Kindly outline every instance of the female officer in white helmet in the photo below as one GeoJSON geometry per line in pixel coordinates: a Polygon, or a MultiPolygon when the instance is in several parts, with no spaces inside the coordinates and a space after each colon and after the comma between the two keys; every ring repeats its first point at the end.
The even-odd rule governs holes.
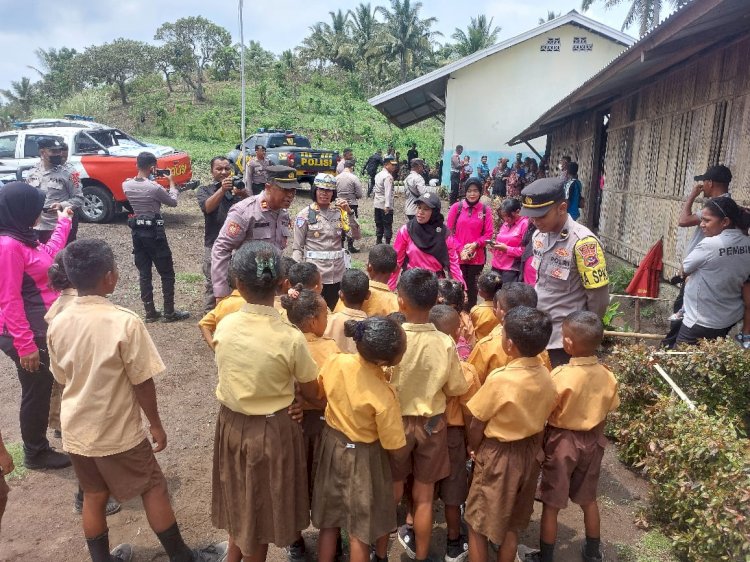
{"type": "Polygon", "coordinates": [[[322,295],[329,308],[333,310],[337,302],[340,285],[346,266],[342,240],[348,233],[353,240],[361,239],[360,227],[347,202],[336,198],[336,182],[334,176],[327,174],[319,174],[315,177],[312,189],[313,203],[301,210],[296,217],[294,228],[293,259],[298,262],[308,261],[315,264],[320,272],[323,286],[322,295]]]}

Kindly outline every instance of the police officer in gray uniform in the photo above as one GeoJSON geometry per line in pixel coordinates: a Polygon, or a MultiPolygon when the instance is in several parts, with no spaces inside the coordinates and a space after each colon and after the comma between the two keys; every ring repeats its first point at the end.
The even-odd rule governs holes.
{"type": "Polygon", "coordinates": [[[39,223],[35,228],[38,234],[39,240],[44,243],[48,242],[57,223],[57,210],[72,206],[75,212],[72,226],[67,243],[76,240],[78,225],[77,211],[83,206],[84,200],[78,175],[65,165],[63,151],[67,149],[67,145],[61,140],[51,137],[45,137],[38,142],[40,161],[31,171],[26,180],[28,184],[38,188],[45,194],[44,211],[41,216],[39,223]]]}
{"type": "Polygon", "coordinates": [[[141,152],[137,157],[138,174],[135,178],[127,179],[123,184],[123,190],[133,210],[128,220],[128,226],[132,229],[133,252],[135,265],[139,272],[140,295],[146,312],[145,322],[153,322],[161,318],[165,322],[174,322],[190,318],[188,312],[175,309],[174,302],[175,273],[171,250],[166,235],[163,218],[160,212],[162,204],[172,207],[177,207],[178,191],[171,176],[168,176],[170,187],[168,192],[152,179],[157,172],[157,159],[151,152],[141,152]],[[164,307],[163,314],[155,308],[152,281],[152,266],[155,267],[161,278],[164,307]]]}
{"type": "Polygon", "coordinates": [[[559,178],[544,178],[535,181],[523,189],[521,214],[530,217],[537,229],[532,238],[533,253],[532,264],[537,272],[536,290],[538,297],[538,309],[549,314],[552,320],[553,332],[547,348],[553,368],[565,363],[571,358],[563,349],[561,329],[563,321],[571,312],[582,310],[592,311],[602,318],[609,303],[608,277],[603,249],[599,241],[588,228],[572,219],[568,213],[563,180],[559,178]]]}
{"type": "Polygon", "coordinates": [[[258,195],[251,196],[236,204],[229,210],[227,217],[213,246],[211,260],[211,276],[214,292],[217,302],[228,296],[231,292],[228,275],[232,252],[240,247],[247,240],[262,240],[271,243],[281,251],[285,249],[290,232],[290,217],[287,209],[292,205],[298,185],[295,169],[287,166],[271,166],[267,168],[268,178],[263,191],[258,195]]]}
{"type": "Polygon", "coordinates": [[[342,235],[349,235],[356,240],[361,238],[360,227],[347,201],[343,199],[336,199],[336,182],[334,177],[328,174],[318,174],[314,181],[312,193],[313,203],[301,210],[296,218],[294,232],[293,259],[298,262],[308,261],[315,264],[319,269],[323,286],[322,295],[330,309],[334,309],[339,299],[338,292],[346,268],[345,254],[341,246],[342,235]]]}
{"type": "Polygon", "coordinates": [[[266,157],[266,148],[259,144],[255,146],[255,156],[247,161],[246,167],[245,182],[246,186],[250,187],[253,195],[259,195],[264,189],[268,181],[269,177],[268,173],[269,169],[272,165],[271,161],[266,157]]]}

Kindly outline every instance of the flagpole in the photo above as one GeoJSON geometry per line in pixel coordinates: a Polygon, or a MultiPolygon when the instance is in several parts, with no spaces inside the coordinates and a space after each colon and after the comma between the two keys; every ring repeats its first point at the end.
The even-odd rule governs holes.
{"type": "Polygon", "coordinates": [[[243,170],[244,171],[246,163],[246,148],[245,144],[246,134],[246,104],[245,81],[245,49],[244,34],[243,11],[243,0],[239,0],[238,4],[239,16],[240,51],[241,94],[241,151],[243,170]]]}

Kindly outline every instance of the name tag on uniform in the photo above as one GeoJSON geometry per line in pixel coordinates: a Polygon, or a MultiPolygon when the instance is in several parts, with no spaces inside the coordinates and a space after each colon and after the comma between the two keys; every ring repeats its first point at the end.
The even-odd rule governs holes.
{"type": "Polygon", "coordinates": [[[269,227],[271,223],[267,222],[256,222],[255,225],[256,228],[260,228],[269,227]]]}

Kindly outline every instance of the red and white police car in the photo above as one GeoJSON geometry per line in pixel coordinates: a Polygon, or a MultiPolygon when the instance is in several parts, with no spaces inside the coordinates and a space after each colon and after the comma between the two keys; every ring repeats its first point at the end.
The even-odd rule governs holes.
{"type": "MultiPolygon", "coordinates": [[[[68,164],[73,167],[81,182],[85,201],[82,212],[86,221],[100,223],[110,221],[118,211],[129,206],[122,189],[123,181],[137,174],[135,159],[138,153],[145,151],[153,153],[157,158],[157,167],[170,170],[176,184],[182,188],[194,188],[198,183],[192,180],[191,160],[188,154],[170,147],[151,144],[140,141],[118,129],[97,123],[87,117],[70,115],[62,119],[39,119],[14,124],[14,130],[0,132],[0,184],[22,177],[26,171],[39,161],[38,141],[48,136],[65,142],[69,148],[68,164]]],[[[167,187],[168,181],[164,178],[157,178],[158,182],[167,187]]]]}

